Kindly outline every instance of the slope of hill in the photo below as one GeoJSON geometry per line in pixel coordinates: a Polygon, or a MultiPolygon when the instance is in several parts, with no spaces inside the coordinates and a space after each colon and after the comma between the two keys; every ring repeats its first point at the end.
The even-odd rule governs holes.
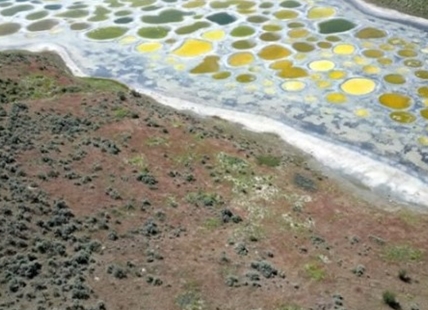
{"type": "Polygon", "coordinates": [[[72,77],[58,56],[46,53],[2,52],[0,56],[0,233],[0,309],[223,309],[389,309],[419,309],[428,304],[427,288],[428,280],[427,247],[428,218],[425,214],[390,204],[375,197],[366,189],[357,188],[320,169],[308,158],[272,135],[252,133],[218,118],[202,118],[161,106],[149,98],[112,81],[72,77]]]}

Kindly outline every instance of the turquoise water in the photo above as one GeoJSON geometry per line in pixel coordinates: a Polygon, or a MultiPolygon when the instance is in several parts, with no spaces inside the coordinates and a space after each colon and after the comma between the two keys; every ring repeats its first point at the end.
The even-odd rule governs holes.
{"type": "Polygon", "coordinates": [[[139,89],[147,89],[193,101],[201,106],[216,107],[266,116],[312,135],[342,145],[401,169],[428,183],[428,34],[423,30],[365,15],[342,0],[230,1],[182,0],[34,1],[0,0],[0,49],[23,47],[35,44],[54,44],[64,47],[76,63],[86,74],[113,78],[139,89]]]}

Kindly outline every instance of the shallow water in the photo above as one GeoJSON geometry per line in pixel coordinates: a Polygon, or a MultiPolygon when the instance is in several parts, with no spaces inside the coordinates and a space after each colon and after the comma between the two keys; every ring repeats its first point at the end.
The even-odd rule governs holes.
{"type": "Polygon", "coordinates": [[[181,1],[142,0],[46,1],[23,1],[10,0],[0,2],[0,49],[16,48],[41,43],[51,43],[64,47],[76,63],[86,74],[113,78],[139,89],[145,89],[186,99],[203,106],[223,108],[268,117],[327,141],[342,145],[407,172],[428,183],[428,33],[413,27],[365,15],[342,0],[318,1],[305,0],[267,1],[232,0],[218,1],[201,0],[181,1]]]}

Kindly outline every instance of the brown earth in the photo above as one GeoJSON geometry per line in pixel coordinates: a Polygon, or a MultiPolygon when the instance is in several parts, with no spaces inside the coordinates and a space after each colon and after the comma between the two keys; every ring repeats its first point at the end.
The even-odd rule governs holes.
{"type": "Polygon", "coordinates": [[[402,207],[391,208],[387,201],[364,198],[377,195],[349,190],[353,187],[310,164],[311,160],[273,135],[252,133],[218,118],[202,118],[165,107],[114,82],[96,79],[79,79],[71,76],[57,55],[16,52],[0,52],[0,135],[2,147],[0,157],[0,228],[3,238],[0,242],[0,309],[279,309],[420,309],[428,305],[428,282],[427,247],[428,217],[423,213],[402,207]],[[54,249],[62,246],[65,250],[61,252],[54,249]]]}

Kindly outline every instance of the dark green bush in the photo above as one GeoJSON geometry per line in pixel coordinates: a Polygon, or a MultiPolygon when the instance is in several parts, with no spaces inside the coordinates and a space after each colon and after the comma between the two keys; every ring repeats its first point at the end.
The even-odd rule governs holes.
{"type": "Polygon", "coordinates": [[[148,172],[142,172],[137,178],[137,180],[147,185],[152,186],[156,185],[158,182],[153,175],[152,175],[148,172]]]}
{"type": "Polygon", "coordinates": [[[271,278],[277,275],[278,275],[278,271],[269,263],[265,261],[262,261],[258,262],[252,262],[251,265],[252,268],[258,271],[266,278],[271,278]]]}
{"type": "Polygon", "coordinates": [[[311,179],[298,173],[296,173],[293,180],[294,184],[299,187],[307,191],[312,192],[316,191],[317,189],[316,183],[311,179]]]}
{"type": "Polygon", "coordinates": [[[128,278],[127,277],[127,272],[125,269],[118,265],[114,264],[108,266],[107,271],[108,274],[112,274],[115,278],[120,279],[128,278]]]}
{"type": "Polygon", "coordinates": [[[391,308],[397,310],[401,309],[401,307],[399,303],[396,299],[396,294],[390,291],[385,291],[383,294],[383,302],[391,308]]]}
{"type": "Polygon", "coordinates": [[[408,275],[406,270],[405,269],[401,269],[398,274],[399,279],[402,281],[406,283],[410,283],[411,281],[411,279],[409,275],[408,275]]]}

